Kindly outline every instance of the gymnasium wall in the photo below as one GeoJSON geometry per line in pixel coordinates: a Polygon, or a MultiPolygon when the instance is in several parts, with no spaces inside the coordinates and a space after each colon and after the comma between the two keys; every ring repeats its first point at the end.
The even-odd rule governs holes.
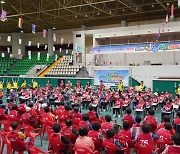
{"type": "Polygon", "coordinates": [[[180,80],[153,80],[153,91],[156,91],[160,92],[164,91],[168,91],[172,94],[175,94],[178,86],[180,84],[180,80]]]}
{"type": "Polygon", "coordinates": [[[149,64],[156,64],[169,65],[173,65],[180,64],[180,51],[164,51],[160,52],[147,52],[129,53],[122,53],[104,54],[96,54],[93,58],[93,54],[88,54],[86,59],[86,63],[87,65],[96,63],[95,64],[95,65],[100,66],[104,66],[104,65],[108,66],[110,65],[114,66],[118,65],[123,66],[128,66],[133,63],[136,65],[147,65],[147,61],[149,64]]]}
{"type": "Polygon", "coordinates": [[[152,88],[153,86],[152,81],[154,80],[152,79],[157,79],[157,77],[180,77],[180,65],[170,65],[154,66],[148,65],[146,66],[98,66],[90,67],[93,69],[89,69],[92,71],[88,73],[90,74],[90,76],[94,77],[94,70],[115,70],[128,69],[129,71],[129,75],[133,78],[139,82],[143,80],[146,85],[146,86],[152,88]]]}
{"type": "Polygon", "coordinates": [[[19,87],[24,79],[25,80],[27,81],[27,84],[32,85],[32,80],[34,79],[38,82],[39,86],[46,86],[47,81],[50,81],[53,87],[54,86],[59,85],[60,81],[63,80],[66,84],[69,81],[71,81],[73,87],[75,86],[78,80],[80,80],[83,87],[85,87],[88,81],[89,82],[90,82],[91,85],[93,85],[93,79],[87,78],[77,78],[79,79],[73,78],[47,78],[49,77],[43,78],[25,78],[21,77],[17,78],[18,77],[0,77],[0,81],[3,81],[4,79],[4,88],[7,81],[9,81],[11,82],[12,85],[12,79],[13,78],[13,80],[18,80],[19,78],[19,87]]]}

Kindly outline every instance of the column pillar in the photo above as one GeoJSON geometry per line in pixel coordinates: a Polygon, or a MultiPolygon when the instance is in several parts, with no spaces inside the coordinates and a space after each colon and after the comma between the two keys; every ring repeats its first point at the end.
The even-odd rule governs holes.
{"type": "Polygon", "coordinates": [[[54,45],[53,38],[53,30],[52,29],[48,29],[48,52],[50,56],[54,55],[53,49],[54,45]]]}
{"type": "Polygon", "coordinates": [[[22,33],[12,33],[12,53],[14,58],[18,59],[19,58],[18,49],[21,49],[21,52],[22,56],[25,55],[25,49],[24,38],[24,34],[22,33]],[[23,40],[22,41],[21,44],[19,44],[19,39],[23,40]]]}

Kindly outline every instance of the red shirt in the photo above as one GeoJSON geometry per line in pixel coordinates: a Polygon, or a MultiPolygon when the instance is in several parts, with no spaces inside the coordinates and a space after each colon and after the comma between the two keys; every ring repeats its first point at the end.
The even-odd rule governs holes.
{"type": "Polygon", "coordinates": [[[14,110],[11,110],[9,115],[10,121],[13,121],[11,122],[15,121],[19,121],[19,118],[18,111],[14,110]]]}
{"type": "Polygon", "coordinates": [[[180,147],[178,146],[173,145],[169,145],[168,147],[168,151],[167,154],[178,154],[180,150],[180,147]]]}
{"type": "Polygon", "coordinates": [[[94,111],[90,111],[86,114],[89,116],[89,122],[92,122],[98,120],[95,112],[94,111]]]}
{"type": "Polygon", "coordinates": [[[99,139],[99,135],[100,133],[101,132],[92,130],[88,132],[88,136],[94,139],[100,140],[99,139]]]}
{"type": "Polygon", "coordinates": [[[0,108],[0,121],[3,120],[7,119],[6,118],[5,111],[5,109],[0,108]]]}
{"type": "Polygon", "coordinates": [[[104,122],[106,123],[102,123],[101,126],[101,130],[105,130],[105,131],[113,128],[113,125],[109,122],[104,122]]]}
{"type": "Polygon", "coordinates": [[[23,122],[23,124],[27,124],[31,126],[34,126],[35,122],[36,121],[31,118],[32,115],[29,113],[24,113],[21,117],[21,118],[23,122]]]}
{"type": "Polygon", "coordinates": [[[154,144],[153,140],[152,135],[151,133],[140,133],[138,136],[138,143],[139,141],[140,145],[144,146],[142,145],[149,145],[153,147],[154,145],[154,144]]]}
{"type": "Polygon", "coordinates": [[[155,116],[147,115],[149,116],[146,116],[144,121],[143,122],[143,123],[147,123],[150,124],[151,130],[151,131],[155,131],[157,127],[157,120],[155,116]]]}
{"type": "Polygon", "coordinates": [[[60,84],[60,88],[63,89],[64,87],[64,83],[62,81],[60,84]]]}
{"type": "Polygon", "coordinates": [[[81,83],[79,82],[76,83],[76,88],[81,88],[81,83]]]}
{"type": "Polygon", "coordinates": [[[15,131],[10,131],[7,135],[7,137],[10,141],[11,142],[11,146],[14,148],[15,147],[17,149],[22,151],[25,150],[25,144],[24,140],[19,137],[19,133],[15,131]]]}
{"type": "Polygon", "coordinates": [[[130,114],[126,114],[122,119],[123,122],[126,121],[130,122],[129,123],[129,128],[133,127],[132,126],[135,122],[134,121],[134,117],[130,114]]]}
{"type": "Polygon", "coordinates": [[[166,139],[170,141],[171,141],[171,136],[170,131],[167,130],[163,128],[162,128],[158,131],[157,136],[158,134],[158,139],[166,139]]]}
{"type": "Polygon", "coordinates": [[[180,123],[180,118],[175,118],[174,120],[174,124],[179,125],[180,123]]]}
{"type": "Polygon", "coordinates": [[[130,139],[132,139],[131,131],[129,130],[120,130],[120,131],[118,135],[126,137],[130,139]]]}
{"type": "Polygon", "coordinates": [[[61,134],[59,133],[57,134],[53,133],[50,135],[49,142],[55,152],[56,150],[54,149],[57,149],[57,151],[61,151],[65,149],[65,144],[61,142],[61,134]]]}
{"type": "Polygon", "coordinates": [[[73,120],[78,118],[82,120],[82,115],[79,111],[79,113],[74,113],[72,116],[72,118],[73,120]]]}

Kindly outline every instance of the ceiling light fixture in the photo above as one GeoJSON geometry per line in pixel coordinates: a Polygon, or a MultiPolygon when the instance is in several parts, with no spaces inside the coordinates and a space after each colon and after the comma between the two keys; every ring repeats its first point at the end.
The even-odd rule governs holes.
{"type": "Polygon", "coordinates": [[[169,6],[169,3],[167,3],[167,6],[169,6]]]}
{"type": "Polygon", "coordinates": [[[151,7],[154,8],[154,4],[153,3],[151,7]]]}
{"type": "Polygon", "coordinates": [[[57,28],[54,27],[51,29],[55,30],[57,28]]]}

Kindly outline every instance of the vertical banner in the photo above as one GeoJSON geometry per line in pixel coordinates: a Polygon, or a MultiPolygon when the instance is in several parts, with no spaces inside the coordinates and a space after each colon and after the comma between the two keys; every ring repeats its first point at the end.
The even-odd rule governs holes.
{"type": "Polygon", "coordinates": [[[49,53],[47,53],[46,61],[49,61],[49,53]]]}
{"type": "Polygon", "coordinates": [[[178,7],[180,7],[180,0],[178,0],[178,7]]]}
{"type": "Polygon", "coordinates": [[[6,54],[2,53],[2,57],[5,57],[5,55],[6,54]]]}
{"type": "Polygon", "coordinates": [[[18,25],[19,28],[22,28],[23,21],[22,18],[19,18],[18,25]]]}
{"type": "Polygon", "coordinates": [[[28,41],[28,46],[31,46],[31,41],[28,41]]]}
{"type": "Polygon", "coordinates": [[[123,85],[126,86],[130,85],[129,84],[129,70],[95,70],[94,81],[94,85],[99,85],[100,81],[101,81],[105,84],[103,85],[110,86],[117,86],[120,80],[124,81],[123,82],[123,85]]]}
{"type": "Polygon", "coordinates": [[[46,38],[47,30],[45,29],[43,29],[43,38],[46,38]]]}
{"type": "Polygon", "coordinates": [[[54,32],[53,37],[53,41],[56,42],[56,34],[54,32]]]}
{"type": "Polygon", "coordinates": [[[58,58],[57,53],[55,56],[55,62],[58,58]]]}
{"type": "Polygon", "coordinates": [[[38,52],[37,56],[37,60],[40,60],[40,52],[38,52]]]}
{"type": "Polygon", "coordinates": [[[28,58],[31,59],[31,51],[28,51],[28,58]]]}
{"type": "Polygon", "coordinates": [[[36,32],[36,25],[32,24],[32,33],[35,34],[36,32]]]}

